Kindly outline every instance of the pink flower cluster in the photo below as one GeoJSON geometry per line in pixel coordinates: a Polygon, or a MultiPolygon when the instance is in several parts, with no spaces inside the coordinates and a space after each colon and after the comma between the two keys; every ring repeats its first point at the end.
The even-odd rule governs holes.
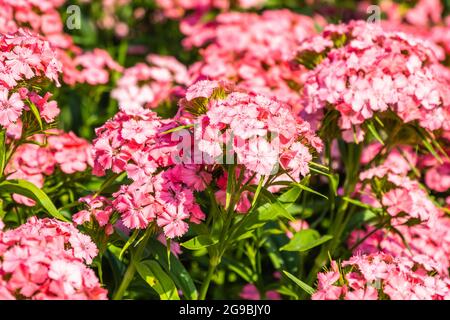
{"type": "Polygon", "coordinates": [[[440,216],[440,210],[433,202],[430,198],[426,190],[422,188],[419,182],[408,177],[407,174],[415,164],[417,160],[410,148],[403,148],[402,152],[396,150],[390,153],[385,161],[381,165],[368,169],[360,174],[360,179],[362,182],[360,189],[363,201],[376,208],[382,208],[395,220],[396,224],[405,223],[413,219],[433,225],[437,217],[440,216]],[[381,190],[374,190],[376,184],[370,183],[375,180],[382,181],[383,186],[381,190]]]}
{"type": "Polygon", "coordinates": [[[63,81],[68,84],[73,85],[77,83],[87,83],[91,85],[106,84],[109,79],[109,72],[114,71],[121,71],[122,69],[111,57],[105,50],[99,49],[95,49],[91,52],[85,52],[74,44],[72,37],[64,32],[64,24],[58,10],[66,1],[60,0],[45,0],[41,1],[31,0],[24,1],[4,0],[0,0],[0,5],[2,9],[0,13],[0,33],[9,34],[15,33],[21,30],[22,28],[34,34],[38,34],[50,44],[52,50],[52,54],[56,56],[63,72],[63,81]]]}
{"type": "Polygon", "coordinates": [[[354,253],[360,253],[369,254],[381,251],[396,257],[406,257],[415,262],[423,265],[429,270],[433,269],[443,276],[449,276],[450,260],[450,219],[442,214],[433,225],[422,224],[411,226],[398,226],[397,228],[405,239],[403,239],[397,234],[384,229],[376,230],[371,226],[366,227],[366,230],[357,230],[353,231],[348,241],[348,245],[352,247],[364,239],[365,240],[354,249],[354,253]],[[405,241],[409,245],[409,250],[405,245],[405,241]]]}
{"type": "Polygon", "coordinates": [[[86,209],[80,211],[74,215],[73,215],[72,219],[76,225],[81,225],[95,221],[99,227],[104,228],[105,233],[108,235],[112,234],[114,230],[112,224],[110,223],[110,219],[114,209],[111,202],[108,198],[101,196],[96,196],[88,195],[90,196],[83,197],[78,200],[81,203],[85,203],[86,209]]]}
{"type": "MultiPolygon", "coordinates": [[[[261,300],[261,295],[257,288],[254,284],[249,283],[244,286],[240,294],[240,297],[245,300],[261,300]]],[[[267,300],[281,300],[281,297],[279,293],[274,290],[270,290],[264,293],[267,300]]]]}
{"type": "Polygon", "coordinates": [[[239,88],[271,96],[275,96],[283,102],[288,102],[296,109],[301,109],[299,90],[301,86],[301,77],[305,70],[295,70],[291,68],[289,62],[292,52],[309,36],[315,33],[315,23],[321,21],[286,10],[266,10],[262,14],[233,12],[220,14],[211,22],[191,22],[191,20],[184,21],[181,25],[181,30],[188,36],[183,41],[184,46],[188,48],[205,46],[200,52],[202,60],[193,64],[189,69],[190,77],[195,81],[204,79],[227,80],[237,84],[239,88]]]}
{"type": "Polygon", "coordinates": [[[170,102],[175,94],[182,94],[182,89],[178,86],[188,84],[188,77],[186,67],[172,57],[155,55],[151,54],[146,58],[150,65],[143,63],[139,63],[125,70],[122,77],[118,80],[116,88],[112,91],[111,96],[118,100],[120,109],[129,113],[131,112],[135,113],[139,110],[145,108],[155,108],[164,102],[170,102]]]}
{"type": "Polygon", "coordinates": [[[294,116],[290,107],[274,99],[255,94],[233,91],[219,82],[203,80],[198,82],[187,89],[186,96],[180,103],[182,112],[198,114],[194,131],[195,139],[199,150],[204,153],[205,163],[223,163],[223,157],[236,154],[238,163],[243,165],[246,169],[261,175],[270,175],[278,171],[279,165],[290,172],[293,177],[297,179],[309,173],[309,163],[312,159],[311,151],[320,152],[322,148],[322,142],[312,131],[308,123],[294,116]]]}
{"type": "Polygon", "coordinates": [[[97,248],[88,236],[82,234],[71,224],[50,219],[38,219],[34,216],[26,223],[15,229],[6,231],[0,231],[0,299],[106,299],[106,290],[101,287],[95,273],[85,265],[91,263],[93,258],[97,255],[97,248]]]}
{"type": "MultiPolygon", "coordinates": [[[[30,143],[23,144],[19,146],[7,166],[5,172],[8,176],[8,179],[23,179],[31,182],[40,187],[44,186],[45,177],[53,174],[58,167],[64,174],[72,174],[76,172],[83,172],[93,165],[91,154],[91,145],[85,140],[76,136],[73,132],[67,133],[57,130],[52,130],[49,137],[45,137],[41,135],[36,135],[32,137],[30,143]]],[[[18,202],[30,206],[36,205],[34,201],[23,196],[13,194],[13,198],[18,202]]]]}
{"type": "Polygon", "coordinates": [[[120,190],[115,194],[113,204],[116,210],[122,214],[122,220],[125,226],[129,228],[146,228],[150,222],[155,221],[159,227],[162,227],[166,237],[171,238],[179,237],[186,233],[188,229],[187,221],[195,223],[199,223],[203,220],[205,216],[200,207],[195,201],[194,191],[203,191],[211,180],[211,176],[207,173],[203,172],[199,174],[200,168],[192,166],[177,165],[149,178],[145,183],[135,182],[127,186],[122,186],[120,190]]]}
{"type": "Polygon", "coordinates": [[[203,191],[211,180],[211,176],[198,165],[183,165],[174,163],[179,151],[180,138],[174,138],[173,134],[165,132],[176,127],[177,123],[172,120],[162,120],[153,112],[141,108],[137,114],[130,115],[122,111],[117,114],[102,127],[96,130],[97,136],[93,146],[94,162],[94,173],[101,175],[110,168],[114,173],[125,172],[134,183],[127,185],[123,185],[118,192],[114,195],[113,208],[122,214],[122,221],[127,228],[146,228],[150,222],[156,221],[157,225],[162,227],[166,236],[171,238],[183,235],[187,230],[188,226],[185,220],[198,223],[205,217],[195,200],[194,191],[203,191]]]}
{"type": "Polygon", "coordinates": [[[450,298],[450,278],[442,278],[426,266],[406,258],[396,257],[383,253],[374,253],[369,255],[356,255],[340,264],[346,271],[338,266],[337,262],[332,261],[332,267],[330,271],[318,274],[318,290],[313,294],[312,299],[319,300],[335,300],[339,299],[352,300],[384,300],[388,299],[395,300],[446,300],[450,298]]]}
{"type": "MultiPolygon", "coordinates": [[[[442,49],[434,44],[401,32],[390,32],[382,29],[379,25],[356,21],[346,24],[327,26],[320,36],[313,37],[301,45],[297,54],[297,61],[312,69],[306,76],[304,92],[307,113],[316,113],[330,106],[340,113],[339,125],[342,130],[347,131],[358,130],[366,120],[382,113],[392,112],[405,122],[417,121],[419,125],[431,131],[443,128],[447,131],[450,127],[449,108],[450,104],[449,71],[440,64],[438,60],[444,58],[442,49]]],[[[353,139],[353,134],[348,135],[353,139]]]]}
{"type": "MultiPolygon", "coordinates": [[[[447,192],[450,188],[450,161],[448,158],[444,158],[441,164],[436,158],[431,155],[425,155],[420,158],[418,166],[425,174],[424,178],[426,186],[430,189],[437,192],[447,192]]],[[[447,150],[447,154],[450,154],[449,152],[450,150],[447,150]]]]}
{"type": "Polygon", "coordinates": [[[15,33],[21,28],[28,28],[37,34],[43,35],[47,40],[61,48],[68,48],[72,43],[70,36],[64,33],[64,26],[58,10],[65,2],[64,0],[28,0],[24,1],[6,0],[0,0],[0,6],[2,9],[0,13],[0,33],[15,33]]]}
{"type": "Polygon", "coordinates": [[[43,98],[32,90],[30,83],[34,81],[37,84],[45,80],[49,80],[54,82],[59,86],[58,76],[61,71],[61,64],[58,60],[49,43],[23,30],[19,30],[16,34],[0,34],[0,125],[6,128],[17,122],[24,110],[28,109],[24,102],[25,100],[29,100],[34,103],[47,123],[52,122],[59,112],[55,102],[47,102],[51,95],[48,92],[43,98]]]}
{"type": "Polygon", "coordinates": [[[65,83],[72,85],[76,83],[86,83],[93,86],[107,84],[110,78],[110,73],[115,72],[122,72],[123,68],[115,61],[111,57],[108,52],[102,49],[95,48],[93,51],[87,51],[78,54],[72,59],[67,56],[61,57],[62,61],[64,62],[63,79],[65,83]]]}
{"type": "Polygon", "coordinates": [[[267,0],[239,0],[235,1],[225,0],[156,0],[157,6],[161,9],[164,16],[171,19],[176,19],[185,16],[186,12],[191,12],[197,14],[201,14],[210,10],[215,9],[223,10],[224,11],[229,9],[232,3],[237,7],[245,9],[261,7],[267,0]]]}

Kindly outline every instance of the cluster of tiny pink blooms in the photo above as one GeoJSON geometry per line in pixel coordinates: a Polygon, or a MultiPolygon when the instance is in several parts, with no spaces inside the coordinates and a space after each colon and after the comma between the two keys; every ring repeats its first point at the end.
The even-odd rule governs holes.
{"type": "Polygon", "coordinates": [[[203,22],[193,23],[189,20],[182,22],[181,29],[187,36],[183,41],[184,46],[188,48],[205,46],[200,52],[202,59],[192,65],[189,69],[190,78],[194,81],[206,79],[211,80],[226,80],[231,81],[244,90],[271,96],[275,96],[282,101],[291,104],[296,110],[301,108],[300,96],[298,89],[301,85],[301,76],[305,69],[297,70],[292,69],[289,62],[292,52],[310,35],[315,33],[315,23],[319,22],[309,17],[294,13],[288,10],[267,10],[260,14],[233,12],[220,14],[211,22],[203,22]]]}
{"type": "MultiPolygon", "coordinates": [[[[247,300],[261,300],[261,295],[257,287],[253,284],[250,283],[245,285],[242,289],[241,293],[239,295],[242,299],[247,300]]],[[[268,300],[281,300],[281,297],[279,293],[274,290],[270,290],[265,292],[265,298],[268,300]]]]}
{"type": "Polygon", "coordinates": [[[122,110],[104,125],[96,130],[97,137],[93,143],[94,174],[103,175],[109,169],[116,173],[126,172],[128,177],[133,181],[130,185],[123,185],[118,192],[114,195],[113,208],[120,213],[124,225],[129,228],[146,228],[150,223],[155,221],[158,226],[162,227],[166,236],[172,238],[183,235],[188,229],[187,221],[198,223],[205,217],[195,199],[194,192],[203,191],[211,180],[211,175],[202,169],[201,165],[177,164],[176,160],[180,153],[180,138],[166,131],[176,128],[178,124],[173,120],[162,120],[152,111],[141,109],[138,114],[129,115],[122,110]]]}
{"type": "Polygon", "coordinates": [[[310,124],[295,116],[289,106],[274,99],[255,94],[236,91],[220,82],[203,80],[187,88],[186,97],[180,101],[181,113],[188,118],[191,113],[198,114],[195,119],[194,138],[199,150],[204,153],[204,161],[209,164],[220,163],[230,153],[237,156],[237,163],[243,165],[246,169],[259,175],[271,175],[278,171],[279,166],[289,171],[296,180],[309,173],[309,163],[312,159],[311,151],[322,152],[322,142],[310,128],[310,124]],[[230,144],[230,150],[226,150],[230,144]]]}
{"type": "Polygon", "coordinates": [[[317,300],[336,300],[340,299],[351,300],[446,300],[450,298],[450,280],[439,276],[433,270],[429,270],[421,264],[406,258],[396,257],[381,252],[368,255],[356,255],[341,263],[341,267],[333,260],[331,271],[318,273],[318,288],[311,298],[317,300]]]}
{"type": "Polygon", "coordinates": [[[106,290],[101,287],[93,270],[89,269],[86,265],[91,263],[93,258],[97,255],[97,248],[88,236],[81,234],[72,224],[50,219],[40,219],[33,217],[26,223],[15,229],[0,232],[0,299],[107,299],[106,290]]]}
{"type": "Polygon", "coordinates": [[[110,235],[114,232],[113,226],[110,222],[110,219],[113,212],[114,211],[111,200],[105,197],[101,196],[96,196],[90,195],[85,197],[80,198],[78,201],[85,204],[86,208],[73,215],[72,220],[77,225],[81,225],[92,222],[96,221],[99,227],[104,228],[105,234],[110,235]]]}
{"type": "Polygon", "coordinates": [[[106,51],[100,49],[96,49],[91,52],[85,52],[74,44],[72,37],[68,34],[64,32],[64,24],[61,16],[58,10],[65,2],[64,0],[22,1],[0,0],[0,5],[2,9],[0,13],[0,33],[10,34],[18,32],[21,28],[30,31],[34,34],[38,34],[50,44],[54,53],[60,62],[63,73],[63,81],[68,84],[72,85],[76,83],[86,83],[93,85],[104,84],[109,81],[109,71],[121,71],[121,68],[112,59],[106,51]]]}
{"type": "Polygon", "coordinates": [[[48,123],[52,122],[59,113],[59,110],[55,102],[49,102],[50,94],[48,93],[42,98],[38,93],[29,90],[26,86],[32,81],[38,82],[48,80],[55,82],[59,86],[58,75],[61,70],[61,65],[52,49],[49,43],[30,33],[20,29],[17,33],[11,34],[0,34],[0,126],[6,128],[11,125],[16,123],[23,111],[28,108],[23,101],[29,100],[36,105],[43,119],[48,123]]]}
{"type": "MultiPolygon", "coordinates": [[[[441,162],[431,155],[427,154],[427,155],[422,156],[419,160],[418,166],[425,174],[424,178],[426,186],[431,190],[438,192],[445,192],[450,190],[450,161],[447,157],[443,158],[441,162]]],[[[447,154],[450,154],[450,150],[446,150],[447,154]]]]}
{"type": "Polygon", "coordinates": [[[383,208],[392,218],[396,224],[405,223],[413,219],[420,222],[426,222],[432,226],[435,222],[436,218],[441,215],[440,210],[433,202],[430,198],[426,190],[422,188],[419,182],[408,177],[407,173],[416,160],[412,155],[406,159],[403,157],[408,149],[403,149],[404,154],[396,150],[391,153],[383,164],[369,169],[360,174],[360,179],[362,184],[359,188],[362,195],[362,201],[376,208],[383,208]],[[382,181],[383,186],[382,190],[373,190],[373,185],[370,183],[375,180],[382,181]]]}
{"type": "Polygon", "coordinates": [[[63,59],[65,68],[63,70],[63,79],[67,84],[84,83],[94,86],[108,83],[110,79],[110,73],[115,72],[122,72],[123,68],[115,61],[112,58],[108,52],[102,49],[95,48],[93,51],[82,52],[70,61],[70,58],[63,59]]]}
{"type": "Polygon", "coordinates": [[[144,108],[155,108],[165,101],[170,102],[175,95],[181,95],[183,90],[180,86],[187,84],[188,78],[186,67],[176,60],[175,57],[154,55],[153,54],[146,57],[149,64],[143,63],[139,63],[132,67],[126,69],[117,83],[117,87],[112,91],[111,96],[118,101],[120,109],[129,113],[135,113],[144,108]]]}
{"type": "MultiPolygon", "coordinates": [[[[93,166],[91,154],[91,145],[85,140],[76,136],[73,132],[67,133],[57,130],[49,130],[50,136],[36,135],[30,138],[30,143],[20,145],[12,157],[5,170],[8,179],[23,179],[33,183],[39,187],[43,187],[46,176],[52,175],[58,167],[64,174],[71,174],[84,171],[93,166]]],[[[14,194],[13,197],[15,201],[30,206],[35,205],[35,201],[23,196],[14,194]]]]}
{"type": "Polygon", "coordinates": [[[236,7],[244,9],[257,8],[262,6],[267,0],[239,0],[235,1],[225,0],[162,0],[156,0],[156,4],[166,18],[175,19],[181,18],[185,16],[187,12],[193,13],[198,15],[214,9],[225,11],[229,10],[232,5],[236,7]]]}
{"type": "MultiPolygon", "coordinates": [[[[311,69],[306,76],[304,92],[307,113],[315,113],[331,106],[340,113],[339,126],[345,133],[357,129],[367,120],[378,114],[389,111],[394,113],[405,122],[417,121],[420,126],[432,131],[442,128],[446,130],[450,127],[449,116],[450,105],[449,72],[438,60],[445,58],[442,49],[433,43],[399,32],[390,32],[382,29],[379,25],[354,20],[348,24],[326,26],[321,35],[312,38],[301,45],[297,54],[297,61],[311,69]]],[[[353,134],[345,135],[344,137],[353,139],[353,134]]]]}
{"type": "Polygon", "coordinates": [[[368,226],[363,230],[356,230],[351,233],[348,243],[350,247],[360,243],[353,251],[355,253],[371,254],[380,251],[395,257],[406,257],[415,262],[421,264],[429,271],[433,269],[444,277],[448,277],[450,265],[450,219],[443,215],[438,217],[433,225],[425,224],[420,224],[411,226],[403,225],[395,227],[401,234],[403,239],[397,234],[384,229],[375,230],[373,226],[368,226]],[[404,245],[406,241],[408,248],[404,245]]]}
{"type": "Polygon", "coordinates": [[[23,1],[5,0],[0,0],[0,6],[2,9],[0,13],[0,33],[15,33],[21,28],[27,28],[33,31],[34,33],[43,35],[49,41],[53,44],[58,44],[59,47],[68,47],[72,42],[70,36],[64,33],[64,25],[58,10],[65,2],[64,0],[44,0],[40,1],[32,0],[23,1]]]}

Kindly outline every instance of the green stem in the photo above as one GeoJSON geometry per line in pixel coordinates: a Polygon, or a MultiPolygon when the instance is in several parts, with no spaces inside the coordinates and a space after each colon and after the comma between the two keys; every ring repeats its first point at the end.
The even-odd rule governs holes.
{"type": "Polygon", "coordinates": [[[124,294],[132,280],[133,279],[136,272],[136,268],[134,263],[130,262],[130,263],[125,273],[121,283],[119,287],[113,296],[113,300],[121,300],[124,294]]]}
{"type": "Polygon", "coordinates": [[[136,271],[135,263],[139,262],[141,259],[148,241],[154,229],[150,226],[146,230],[144,235],[134,254],[131,256],[129,264],[121,283],[119,287],[113,296],[113,300],[121,300],[127,289],[129,285],[133,279],[136,271]]]}
{"type": "Polygon", "coordinates": [[[220,262],[220,258],[216,257],[211,257],[210,262],[209,260],[209,265],[206,277],[202,284],[201,289],[200,287],[199,299],[201,300],[205,300],[211,281],[217,266],[218,266],[220,262]]]}

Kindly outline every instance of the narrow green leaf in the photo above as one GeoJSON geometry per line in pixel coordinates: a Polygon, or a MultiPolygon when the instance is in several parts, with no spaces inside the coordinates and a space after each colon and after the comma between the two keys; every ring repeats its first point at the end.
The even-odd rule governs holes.
{"type": "Polygon", "coordinates": [[[127,241],[123,247],[119,255],[119,260],[122,260],[122,257],[123,255],[129,247],[135,240],[137,237],[139,233],[139,229],[136,229],[131,236],[132,237],[129,237],[127,241]]]}
{"type": "Polygon", "coordinates": [[[315,293],[315,290],[311,287],[287,271],[283,271],[284,274],[295,283],[308,294],[311,295],[315,293]]]}
{"type": "Polygon", "coordinates": [[[0,176],[4,175],[3,174],[4,169],[6,165],[6,130],[0,130],[0,176]]]}
{"type": "Polygon", "coordinates": [[[27,99],[27,101],[29,105],[31,111],[35,117],[38,123],[41,130],[43,130],[43,125],[41,117],[38,109],[34,103],[31,100],[27,99]]]}
{"type": "Polygon", "coordinates": [[[211,238],[211,237],[205,235],[202,235],[195,237],[185,242],[181,243],[181,247],[182,246],[190,250],[197,250],[208,247],[217,243],[218,241],[211,238]]]}
{"type": "Polygon", "coordinates": [[[328,199],[328,197],[308,187],[299,183],[298,183],[295,185],[302,189],[306,191],[317,195],[326,199],[327,201],[328,199]]]}
{"type": "Polygon", "coordinates": [[[166,246],[165,246],[158,241],[151,238],[148,245],[149,253],[154,254],[155,260],[159,262],[159,263],[172,279],[177,287],[182,290],[184,298],[191,300],[196,300],[198,297],[198,292],[194,283],[189,273],[177,257],[170,253],[170,261],[167,260],[166,246]]]}
{"type": "Polygon", "coordinates": [[[5,191],[9,193],[16,193],[25,196],[34,200],[38,203],[53,217],[65,221],[69,220],[61,214],[57,209],[46,193],[32,183],[28,181],[18,179],[20,180],[6,180],[0,183],[0,191],[5,191]]]}
{"type": "Polygon", "coordinates": [[[162,300],[180,300],[177,289],[175,285],[169,276],[168,276],[157,262],[153,260],[147,260],[135,263],[136,268],[137,271],[144,281],[157,292],[162,300]]]}
{"type": "Polygon", "coordinates": [[[343,197],[342,199],[345,201],[362,208],[372,211],[379,211],[382,209],[376,208],[375,208],[358,200],[349,198],[350,197],[343,197]]]}
{"type": "Polygon", "coordinates": [[[367,125],[367,127],[371,133],[375,138],[377,140],[383,145],[384,145],[384,141],[383,140],[376,129],[373,123],[374,122],[368,121],[366,125],[367,125]]]}
{"type": "Polygon", "coordinates": [[[280,248],[280,250],[285,251],[295,251],[302,252],[307,251],[315,247],[319,246],[333,238],[331,235],[325,235],[321,237],[319,233],[315,230],[311,229],[304,229],[306,230],[301,230],[294,235],[294,236],[287,244],[280,248]]]}

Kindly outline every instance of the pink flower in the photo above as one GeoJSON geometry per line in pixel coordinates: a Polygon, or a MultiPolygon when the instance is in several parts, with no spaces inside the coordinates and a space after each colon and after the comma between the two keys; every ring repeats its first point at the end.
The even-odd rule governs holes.
{"type": "Polygon", "coordinates": [[[169,238],[179,237],[186,233],[188,229],[188,224],[183,220],[189,217],[189,215],[184,209],[182,205],[177,206],[171,205],[167,205],[166,210],[162,214],[157,216],[157,222],[158,226],[163,227],[165,235],[169,238]]]}
{"type": "Polygon", "coordinates": [[[10,299],[107,299],[106,291],[102,289],[98,280],[92,270],[88,269],[85,263],[90,263],[97,253],[97,249],[88,236],[82,234],[71,224],[51,219],[39,219],[33,217],[19,227],[0,233],[0,258],[3,262],[0,266],[0,297],[10,299]]]}
{"type": "Polygon", "coordinates": [[[12,124],[16,122],[20,116],[24,107],[24,104],[20,97],[18,93],[14,93],[8,98],[8,90],[0,87],[0,123],[3,127],[7,127],[12,124]]]}

